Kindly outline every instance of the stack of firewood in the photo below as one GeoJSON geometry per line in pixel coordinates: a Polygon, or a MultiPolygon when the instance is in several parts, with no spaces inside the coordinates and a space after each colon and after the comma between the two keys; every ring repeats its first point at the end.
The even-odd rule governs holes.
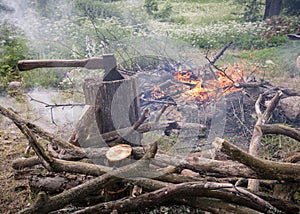
{"type": "MultiPolygon", "coordinates": [[[[48,213],[52,211],[59,210],[71,204],[79,207],[75,213],[121,213],[135,211],[166,203],[185,204],[207,212],[218,213],[224,211],[231,213],[259,212],[264,213],[300,213],[300,207],[293,199],[294,194],[298,191],[300,176],[300,167],[297,163],[300,159],[300,155],[298,151],[283,162],[268,161],[257,157],[262,136],[266,134],[279,134],[287,136],[300,142],[300,129],[276,124],[266,124],[283,93],[279,90],[268,103],[267,107],[263,110],[259,107],[264,95],[260,95],[256,102],[255,108],[258,118],[253,130],[249,153],[226,140],[219,138],[215,138],[213,152],[221,152],[227,155],[227,160],[217,160],[205,158],[201,152],[182,155],[168,152],[163,152],[160,148],[160,141],[141,146],[128,145],[124,139],[125,134],[130,134],[133,130],[141,134],[155,130],[163,130],[182,129],[182,123],[174,121],[167,121],[145,122],[148,117],[147,109],[142,115],[140,119],[131,127],[105,133],[101,135],[103,139],[109,146],[100,148],[95,146],[87,148],[81,148],[59,138],[27,120],[23,119],[13,111],[0,106],[0,113],[11,119],[27,138],[36,155],[32,157],[19,159],[14,162],[12,167],[21,172],[25,168],[41,167],[47,171],[43,176],[35,171],[29,180],[32,188],[39,193],[36,199],[29,207],[19,213],[48,213]],[[41,137],[49,142],[46,148],[40,141],[41,137]],[[263,192],[261,187],[268,188],[269,192],[263,192]]],[[[183,125],[191,129],[206,130],[205,125],[191,123],[183,125]]]]}

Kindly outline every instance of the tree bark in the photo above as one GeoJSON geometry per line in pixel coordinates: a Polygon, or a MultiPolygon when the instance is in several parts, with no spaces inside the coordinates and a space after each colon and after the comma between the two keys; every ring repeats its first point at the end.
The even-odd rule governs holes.
{"type": "Polygon", "coordinates": [[[274,16],[279,16],[281,12],[282,4],[282,0],[266,0],[265,6],[264,19],[270,18],[274,16]]]}
{"type": "Polygon", "coordinates": [[[129,198],[124,198],[119,200],[102,203],[91,207],[86,208],[80,211],[76,212],[77,214],[84,213],[102,213],[121,212],[121,213],[134,211],[138,210],[172,200],[181,199],[187,196],[191,197],[195,196],[200,197],[204,197],[221,199],[224,201],[229,202],[247,207],[262,212],[267,213],[271,211],[271,210],[275,213],[284,213],[279,210],[264,200],[241,188],[237,187],[229,183],[223,183],[223,184],[211,182],[190,182],[188,183],[174,184],[149,193],[146,193],[137,197],[129,198]]]}
{"type": "MultiPolygon", "coordinates": [[[[130,127],[139,119],[140,115],[140,107],[138,87],[138,80],[134,77],[130,78],[112,81],[102,81],[99,85],[99,81],[92,82],[88,84],[96,84],[92,87],[98,87],[97,94],[95,98],[95,102],[91,104],[95,106],[95,116],[98,128],[101,134],[115,130],[123,128],[130,127]]],[[[126,137],[126,141],[130,142],[133,145],[140,145],[141,136],[136,132],[134,132],[127,136],[126,137]]]]}
{"type": "Polygon", "coordinates": [[[133,178],[136,177],[141,177],[149,175],[147,170],[150,159],[154,158],[157,150],[157,143],[154,143],[144,156],[142,161],[139,161],[134,163],[117,169],[110,173],[107,173],[92,180],[88,182],[72,188],[52,197],[48,197],[45,193],[41,192],[38,196],[37,200],[30,207],[23,210],[19,213],[27,214],[32,213],[48,213],[55,210],[62,208],[71,203],[76,202],[77,198],[83,198],[98,190],[102,189],[105,184],[110,180],[114,178],[126,176],[133,178]]]}
{"type": "Polygon", "coordinates": [[[292,138],[300,142],[300,130],[295,128],[293,128],[286,126],[278,124],[270,124],[272,125],[265,124],[261,124],[263,125],[259,125],[263,134],[279,134],[287,136],[292,138]]]}
{"type": "Polygon", "coordinates": [[[215,143],[217,149],[225,153],[235,160],[246,165],[258,174],[260,178],[279,180],[283,180],[293,182],[300,182],[300,165],[298,164],[278,162],[270,161],[261,159],[249,154],[236,146],[223,139],[217,138],[214,143],[215,143]]]}
{"type": "MultiPolygon", "coordinates": [[[[273,111],[277,105],[283,93],[279,90],[271,100],[267,107],[267,108],[262,114],[260,107],[263,98],[263,94],[260,94],[255,104],[255,108],[258,118],[254,128],[250,142],[249,150],[249,154],[253,155],[254,156],[258,156],[258,151],[261,143],[262,133],[262,132],[259,126],[264,124],[267,123],[273,111]]],[[[254,192],[259,191],[259,181],[250,179],[248,182],[248,188],[254,192]]]]}

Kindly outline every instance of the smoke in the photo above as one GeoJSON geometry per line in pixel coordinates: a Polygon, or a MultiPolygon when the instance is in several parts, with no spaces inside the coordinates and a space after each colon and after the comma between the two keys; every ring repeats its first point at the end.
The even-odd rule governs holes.
{"type": "Polygon", "coordinates": [[[19,0],[2,0],[1,4],[3,8],[7,8],[9,10],[2,10],[0,14],[2,18],[1,19],[0,24],[6,23],[20,30],[27,41],[29,47],[38,54],[39,58],[48,57],[52,51],[52,55],[58,43],[63,44],[69,39],[66,29],[73,20],[73,9],[72,5],[69,1],[57,0],[41,1],[19,0]]]}
{"type": "Polygon", "coordinates": [[[28,100],[28,104],[26,104],[30,106],[30,110],[34,116],[36,125],[37,124],[49,131],[54,132],[58,132],[62,130],[66,133],[64,134],[70,133],[74,127],[81,113],[83,107],[79,106],[70,107],[55,107],[51,109],[51,106],[47,108],[46,104],[52,105],[59,104],[70,104],[74,102],[73,97],[68,98],[66,94],[54,89],[35,89],[27,94],[28,100]]]}

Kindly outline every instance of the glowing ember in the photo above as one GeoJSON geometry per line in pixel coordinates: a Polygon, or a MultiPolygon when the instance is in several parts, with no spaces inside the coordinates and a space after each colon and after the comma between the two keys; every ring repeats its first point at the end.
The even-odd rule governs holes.
{"type": "Polygon", "coordinates": [[[151,91],[151,96],[156,99],[158,99],[164,96],[165,96],[166,93],[161,90],[159,86],[154,86],[152,93],[151,91]]]}

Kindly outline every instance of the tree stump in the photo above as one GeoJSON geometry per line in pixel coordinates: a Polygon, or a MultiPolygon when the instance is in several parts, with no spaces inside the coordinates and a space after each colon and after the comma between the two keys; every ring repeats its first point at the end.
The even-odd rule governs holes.
{"type": "MultiPolygon", "coordinates": [[[[94,111],[94,116],[100,135],[104,133],[116,130],[123,128],[130,127],[139,119],[140,115],[140,108],[138,86],[138,81],[136,77],[132,77],[126,78],[120,75],[113,75],[115,77],[124,79],[113,80],[111,81],[107,77],[113,73],[111,71],[103,80],[95,79],[86,79],[83,86],[85,97],[85,101],[89,108],[89,114],[94,111]]],[[[123,136],[126,141],[132,145],[140,145],[141,137],[137,132],[133,131],[129,135],[123,136]]],[[[93,122],[90,114],[89,121],[83,122],[89,127],[93,122]]],[[[114,72],[117,74],[115,69],[114,72]]]]}
{"type": "MultiPolygon", "coordinates": [[[[96,120],[100,133],[104,133],[123,128],[130,127],[139,119],[140,115],[140,108],[138,86],[138,82],[136,77],[132,77],[119,80],[109,81],[104,81],[100,83],[97,93],[95,101],[95,110],[96,120]]],[[[132,145],[140,145],[140,136],[137,132],[133,132],[124,138],[132,145]]]]}

